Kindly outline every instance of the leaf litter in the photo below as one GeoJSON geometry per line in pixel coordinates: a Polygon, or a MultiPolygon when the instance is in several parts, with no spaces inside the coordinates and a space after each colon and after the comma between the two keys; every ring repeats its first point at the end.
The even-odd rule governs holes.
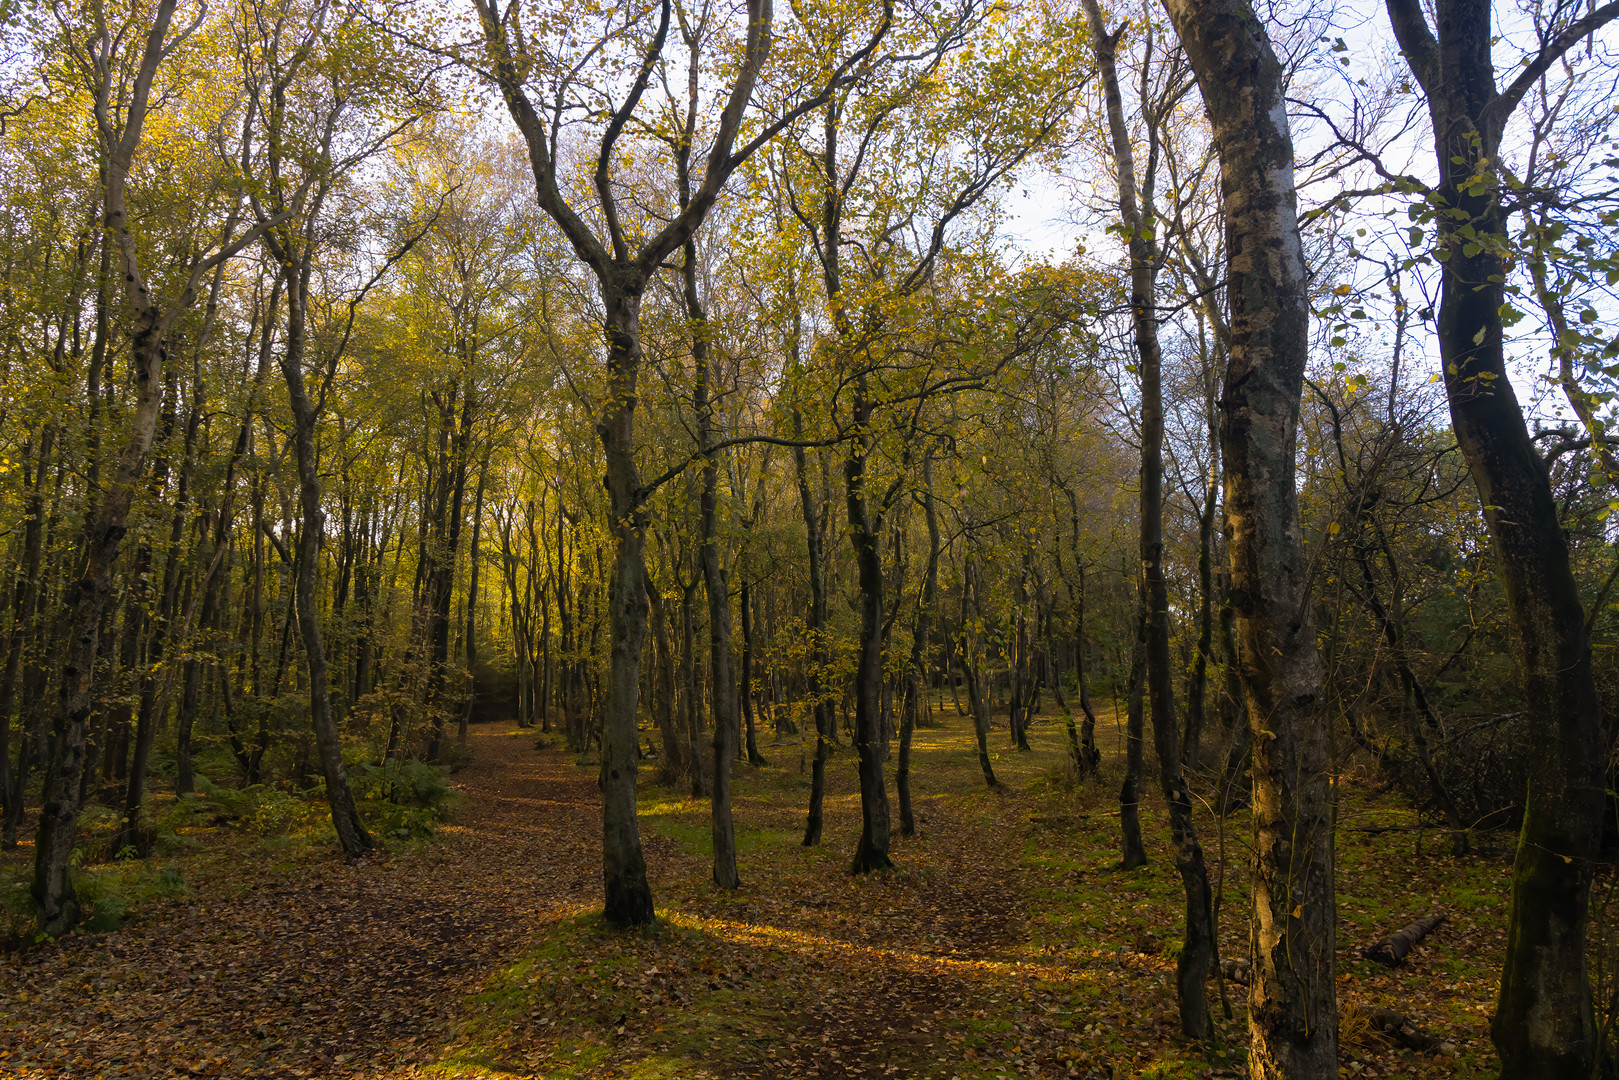
{"type": "MultiPolygon", "coordinates": [[[[0,960],[0,1075],[19,1077],[638,1077],[838,1078],[871,1077],[1216,1077],[1241,1075],[1244,987],[1228,984],[1235,1014],[1218,1022],[1222,1055],[1180,1038],[1172,988],[1180,902],[1157,807],[1142,807],[1152,865],[1129,874],[1115,871],[1110,781],[1077,786],[1060,778],[1057,732],[1036,728],[1037,752],[997,762],[1011,789],[991,793],[973,784],[968,732],[917,733],[918,837],[895,839],[896,870],[854,879],[843,872],[860,815],[846,754],[828,770],[826,845],[799,846],[803,779],[790,767],[739,769],[735,794],[744,887],[731,894],[708,885],[707,802],[670,797],[643,779],[642,825],[660,920],[645,931],[613,931],[598,920],[600,827],[594,771],[524,736],[475,728],[473,764],[456,777],[466,799],[456,824],[406,853],[345,864],[312,855],[282,869],[241,861],[196,878],[188,898],[156,905],[116,934],[78,935],[0,960]]],[[[1507,853],[1459,861],[1350,832],[1340,841],[1340,998],[1345,1008],[1343,1075],[1368,1078],[1482,1076],[1493,1066],[1486,1029],[1503,936],[1507,853]],[[1359,961],[1359,948],[1426,905],[1458,912],[1398,970],[1359,961]],[[1393,1007],[1452,1043],[1454,1055],[1421,1055],[1395,1048],[1356,1017],[1358,1005],[1393,1007]]],[[[1245,956],[1243,822],[1228,820],[1222,955],[1245,956]]],[[[1347,797],[1344,821],[1386,818],[1388,803],[1347,797]]],[[[1215,857],[1214,823],[1203,820],[1205,846],[1215,857]]]]}

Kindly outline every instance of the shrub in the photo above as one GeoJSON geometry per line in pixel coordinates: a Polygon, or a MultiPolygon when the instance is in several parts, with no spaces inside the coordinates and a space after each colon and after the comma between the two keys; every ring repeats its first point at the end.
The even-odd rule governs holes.
{"type": "Polygon", "coordinates": [[[293,793],[261,784],[233,788],[217,785],[200,774],[196,779],[202,810],[214,812],[217,824],[234,824],[246,830],[265,835],[291,827],[309,817],[315,812],[309,801],[293,793]]]}
{"type": "Polygon", "coordinates": [[[448,817],[458,798],[448,781],[449,769],[413,759],[386,761],[380,764],[359,762],[354,771],[356,794],[374,804],[371,811],[382,834],[397,839],[424,838],[432,833],[434,826],[448,817]]]}

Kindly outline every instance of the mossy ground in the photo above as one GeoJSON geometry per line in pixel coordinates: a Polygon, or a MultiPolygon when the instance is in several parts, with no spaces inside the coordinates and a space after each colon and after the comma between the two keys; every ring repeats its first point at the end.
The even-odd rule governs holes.
{"type": "MultiPolygon", "coordinates": [[[[860,823],[852,748],[830,762],[824,844],[800,845],[808,781],[799,739],[762,745],[770,765],[734,769],[734,798],[742,888],[730,893],[710,885],[710,807],[642,777],[640,806],[658,910],[657,923],[633,932],[608,928],[584,904],[537,927],[533,945],[467,1000],[455,1039],[425,1072],[443,1078],[504,1077],[1206,1077],[1242,1075],[1246,990],[1238,985],[1210,990],[1219,1029],[1215,1046],[1197,1046],[1180,1037],[1173,988],[1183,894],[1169,859],[1167,824],[1152,786],[1141,812],[1150,864],[1133,872],[1118,871],[1119,732],[1111,715],[1102,717],[1102,776],[1080,782],[1067,764],[1063,726],[1051,717],[1032,731],[1033,753],[1014,753],[996,732],[998,790],[984,787],[969,724],[946,707],[942,725],[917,731],[913,775],[918,836],[894,838],[895,870],[857,878],[846,873],[860,823]]],[[[1374,792],[1368,777],[1352,769],[1338,778],[1340,1004],[1389,1006],[1454,1044],[1454,1057],[1392,1049],[1350,1014],[1343,1027],[1343,1075],[1378,1078],[1479,1077],[1495,1074],[1487,1027],[1503,943],[1512,836],[1485,836],[1461,859],[1395,795],[1374,792]],[[1358,958],[1364,944],[1434,910],[1452,916],[1401,968],[1392,971],[1358,958]]],[[[1241,812],[1219,822],[1203,803],[1197,822],[1218,893],[1221,947],[1226,956],[1246,957],[1248,822],[1241,812]]],[[[1208,800],[1216,781],[1204,774],[1193,785],[1208,800]]]]}

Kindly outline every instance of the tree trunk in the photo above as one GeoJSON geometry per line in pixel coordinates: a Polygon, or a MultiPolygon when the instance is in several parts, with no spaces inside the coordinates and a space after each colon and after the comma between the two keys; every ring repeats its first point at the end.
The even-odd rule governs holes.
{"type": "Polygon", "coordinates": [[[1187,691],[1187,721],[1184,759],[1187,767],[1196,770],[1202,766],[1202,742],[1206,726],[1207,698],[1207,673],[1212,654],[1214,612],[1213,607],[1213,548],[1216,489],[1211,476],[1199,525],[1198,583],[1199,589],[1196,651],[1187,691]]]}
{"type": "MultiPolygon", "coordinates": [[[[1141,390],[1140,552],[1143,594],[1147,694],[1150,704],[1161,787],[1169,812],[1176,867],[1183,884],[1186,901],[1183,947],[1177,962],[1177,990],[1183,1035],[1204,1041],[1214,1034],[1205,991],[1214,949],[1211,890],[1182,766],[1173,687],[1174,680],[1170,617],[1163,549],[1163,457],[1164,423],[1160,345],[1157,334],[1156,279],[1159,256],[1155,235],[1153,166],[1149,163],[1138,206],[1134,158],[1118,81],[1115,53],[1125,27],[1108,36],[1096,0],[1083,0],[1102,81],[1116,165],[1121,216],[1128,231],[1132,318],[1141,390]]],[[[1150,148],[1157,151],[1156,110],[1144,100],[1150,148]]]]}
{"type": "Polygon", "coordinates": [[[298,276],[300,267],[292,266],[287,274],[288,329],[280,364],[294,420],[293,438],[302,516],[294,591],[297,622],[305,650],[310,688],[311,719],[334,828],[343,851],[350,859],[365,854],[375,847],[360,817],[348,784],[339,735],[331,708],[330,679],[316,591],[319,552],[325,521],[314,436],[318,415],[304,388],[303,360],[306,337],[306,300],[298,276]]]}
{"type": "Polygon", "coordinates": [[[452,390],[442,411],[447,437],[450,424],[455,423],[455,435],[446,452],[441,440],[440,466],[431,543],[432,567],[426,582],[430,647],[428,701],[430,716],[430,734],[424,757],[430,763],[440,760],[448,696],[451,614],[469,461],[468,452],[476,400],[469,371],[465,385],[452,390]],[[455,402],[458,395],[462,400],[458,424],[455,420],[455,402]]]}
{"type": "Polygon", "coordinates": [[[639,670],[648,617],[644,553],[646,516],[635,458],[635,414],[637,381],[642,354],[639,332],[640,289],[603,282],[608,344],[609,401],[598,429],[606,455],[610,521],[615,547],[607,597],[611,627],[610,663],[601,742],[600,782],[603,813],[603,865],[606,919],[618,925],[638,925],[651,921],[654,914],[636,815],[637,739],[639,670]]]}
{"type": "MultiPolygon", "coordinates": [[[[871,435],[863,433],[850,441],[844,464],[848,533],[856,564],[860,623],[854,687],[855,699],[855,747],[857,752],[862,812],[861,837],[849,870],[856,874],[893,866],[889,856],[890,814],[883,770],[884,740],[881,728],[884,628],[884,581],[880,544],[880,523],[872,521],[865,483],[871,435]]],[[[853,428],[863,431],[870,420],[870,406],[864,372],[855,379],[853,428]]]]}
{"type": "Polygon", "coordinates": [[[974,724],[979,765],[987,787],[994,789],[1000,786],[994,771],[988,747],[988,733],[992,714],[985,679],[978,664],[982,651],[980,636],[982,613],[979,603],[979,581],[975,562],[969,553],[963,569],[960,664],[974,724]],[[970,612],[969,602],[976,610],[970,612]]]}
{"type": "Polygon", "coordinates": [[[1122,849],[1121,868],[1128,870],[1145,865],[1147,860],[1143,845],[1139,821],[1142,776],[1144,769],[1144,696],[1146,676],[1145,621],[1145,598],[1143,592],[1136,618],[1136,634],[1131,651],[1130,678],[1127,696],[1126,749],[1126,767],[1120,793],[1120,809],[1122,849]]]}
{"type": "MultiPolygon", "coordinates": [[[[118,244],[132,317],[129,347],[134,386],[125,439],[112,477],[101,490],[100,503],[87,517],[79,571],[62,599],[62,621],[67,637],[36,843],[33,895],[40,932],[53,937],[69,931],[81,915],[71,878],[71,859],[85,768],[86,725],[92,705],[99,632],[131,504],[155,431],[162,400],[164,341],[173,316],[193,302],[199,266],[176,304],[167,310],[155,303],[140,269],[124,203],[125,181],[140,140],[150,90],[157,66],[170,47],[165,42],[175,7],[174,0],[159,0],[124,111],[124,129],[105,134],[104,244],[118,244]]],[[[113,91],[106,84],[98,88],[104,101],[113,91]]],[[[98,346],[106,340],[98,328],[98,346]]]]}
{"type": "Polygon", "coordinates": [[[1337,1077],[1335,981],[1334,811],[1327,727],[1321,703],[1321,677],[1299,526],[1295,478],[1296,435],[1308,341],[1307,274],[1296,214],[1292,146],[1284,98],[1286,74],[1248,0],[1166,0],[1166,7],[1201,87],[1221,163],[1228,252],[1227,284],[1231,337],[1221,433],[1231,581],[1243,680],[1253,738],[1252,980],[1249,994],[1250,1074],[1254,1079],[1337,1077]]]}
{"type": "Polygon", "coordinates": [[[1387,0],[1388,13],[1403,54],[1428,100],[1440,184],[1433,197],[1443,261],[1436,328],[1453,428],[1477,488],[1505,591],[1513,641],[1527,700],[1535,703],[1547,727],[1526,751],[1528,787],[1513,877],[1507,946],[1492,1034],[1505,1075],[1530,1080],[1592,1075],[1600,1049],[1586,962],[1590,891],[1601,842],[1606,741],[1580,596],[1546,469],[1534,449],[1506,367],[1501,313],[1509,269],[1498,163],[1501,134],[1523,94],[1563,54],[1619,14],[1619,5],[1602,5],[1549,37],[1505,91],[1497,91],[1493,60],[1494,8],[1481,0],[1442,0],[1437,6],[1437,39],[1420,6],[1408,0],[1387,0]]]}
{"type": "Polygon", "coordinates": [[[937,586],[937,567],[941,549],[941,536],[933,497],[931,464],[933,452],[930,447],[924,454],[922,464],[923,483],[922,500],[929,541],[929,554],[918,604],[911,652],[907,668],[905,701],[902,707],[902,723],[899,758],[896,770],[896,786],[900,809],[900,835],[911,836],[916,832],[911,801],[910,782],[912,743],[920,696],[925,693],[926,684],[923,675],[924,658],[932,635],[933,611],[937,586]]]}
{"type": "Polygon", "coordinates": [[[29,740],[25,733],[20,742],[18,768],[11,772],[9,738],[12,707],[22,675],[22,657],[29,638],[39,633],[37,619],[45,529],[44,485],[55,439],[56,425],[47,424],[40,430],[36,468],[30,463],[26,448],[22,463],[25,493],[22,555],[17,569],[12,622],[8,642],[4,673],[0,677],[0,815],[3,819],[0,847],[14,848],[21,818],[29,740]]]}
{"type": "MultiPolygon", "coordinates": [[[[160,709],[166,709],[167,693],[158,688],[169,680],[163,661],[177,611],[177,599],[191,475],[194,461],[194,451],[204,403],[203,385],[199,376],[194,385],[193,397],[187,417],[176,498],[171,518],[163,580],[157,615],[142,674],[136,722],[133,758],[130,764],[125,792],[125,822],[110,846],[115,851],[128,847],[144,852],[147,846],[141,833],[140,822],[148,760],[160,709]]],[[[216,277],[214,292],[216,298],[220,280],[216,277]]]]}
{"type": "Polygon", "coordinates": [[[1098,770],[1101,756],[1096,744],[1096,716],[1088,692],[1088,681],[1085,668],[1085,618],[1084,613],[1085,593],[1084,582],[1085,568],[1082,562],[1078,570],[1079,583],[1076,619],[1075,653],[1076,683],[1079,702],[1084,718],[1080,743],[1081,774],[1095,775],[1098,770]]]}
{"type": "Polygon", "coordinates": [[[696,655],[694,598],[698,582],[694,580],[682,586],[681,621],[682,650],[679,666],[682,704],[686,730],[687,756],[691,770],[689,778],[691,798],[703,798],[708,794],[707,773],[701,735],[703,716],[696,669],[696,655]]]}
{"type": "Polygon", "coordinates": [[[103,613],[112,591],[112,575],[139,476],[156,429],[162,399],[161,384],[163,338],[169,321],[153,306],[137,311],[131,349],[136,382],[128,433],[113,476],[89,522],[80,569],[64,598],[64,622],[68,630],[67,657],[61,677],[36,842],[33,895],[41,933],[60,937],[77,923],[81,911],[71,881],[71,859],[86,763],[86,728],[93,701],[94,676],[103,613]]]}
{"type": "Polygon", "coordinates": [[[746,738],[746,756],[749,765],[760,766],[767,764],[758,749],[756,736],[753,669],[754,665],[752,599],[750,585],[744,579],[739,596],[743,642],[738,695],[743,715],[746,738]]]}
{"type": "Polygon", "coordinates": [[[481,462],[475,497],[473,528],[469,550],[469,572],[466,605],[465,653],[468,676],[468,699],[461,713],[458,731],[458,745],[464,750],[467,745],[469,723],[476,701],[477,681],[477,615],[483,509],[488,475],[489,457],[487,451],[481,462]]]}
{"type": "Polygon", "coordinates": [[[1015,617],[1016,629],[1013,641],[1013,653],[1009,660],[1008,680],[1010,685],[1009,720],[1009,736],[1015,748],[1021,752],[1029,752],[1031,748],[1027,740],[1027,727],[1033,715],[1035,695],[1033,664],[1033,651],[1030,639],[1026,609],[1028,602],[1028,580],[1031,570],[1032,552],[1025,552],[1019,579],[1015,591],[1016,613],[1015,617]]]}
{"type": "Polygon", "coordinates": [[[707,324],[696,282],[696,242],[686,241],[682,271],[686,313],[693,330],[692,347],[694,378],[693,406],[697,420],[697,442],[703,454],[700,496],[700,561],[709,610],[710,657],[714,728],[713,739],[713,792],[711,808],[714,883],[721,888],[736,889],[739,885],[730,795],[731,770],[740,722],[735,675],[732,668],[731,617],[728,575],[720,560],[717,535],[718,465],[716,454],[709,449],[714,437],[710,398],[711,372],[707,324]]]}
{"type": "MultiPolygon", "coordinates": [[[[826,763],[830,754],[834,718],[824,679],[829,659],[826,640],[827,610],[822,543],[827,517],[825,507],[818,509],[809,482],[806,453],[803,447],[795,446],[792,451],[806,538],[806,560],[810,593],[810,605],[807,622],[811,640],[807,677],[807,694],[811,704],[816,741],[811,770],[811,788],[803,846],[815,846],[821,841],[822,834],[826,763]]],[[[802,416],[795,407],[793,414],[795,436],[803,438],[802,416]]]]}

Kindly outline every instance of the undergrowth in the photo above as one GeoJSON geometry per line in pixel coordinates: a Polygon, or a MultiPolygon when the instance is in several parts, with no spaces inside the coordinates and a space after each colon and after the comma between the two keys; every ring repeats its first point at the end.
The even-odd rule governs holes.
{"type": "MultiPolygon", "coordinates": [[[[170,791],[149,793],[142,822],[144,851],[128,844],[114,849],[124,820],[123,810],[92,802],[81,809],[73,858],[75,890],[84,913],[80,931],[110,932],[157,901],[183,895],[188,862],[200,859],[213,862],[272,857],[279,861],[330,856],[336,846],[323,781],[302,790],[285,783],[234,785],[197,772],[194,797],[176,799],[170,791]]],[[[450,768],[408,759],[377,764],[358,760],[349,765],[350,781],[364,821],[379,843],[397,846],[430,838],[441,823],[450,820],[461,798],[449,780],[450,768]]],[[[23,945],[33,940],[32,866],[30,861],[14,861],[0,871],[0,942],[23,945]]]]}

